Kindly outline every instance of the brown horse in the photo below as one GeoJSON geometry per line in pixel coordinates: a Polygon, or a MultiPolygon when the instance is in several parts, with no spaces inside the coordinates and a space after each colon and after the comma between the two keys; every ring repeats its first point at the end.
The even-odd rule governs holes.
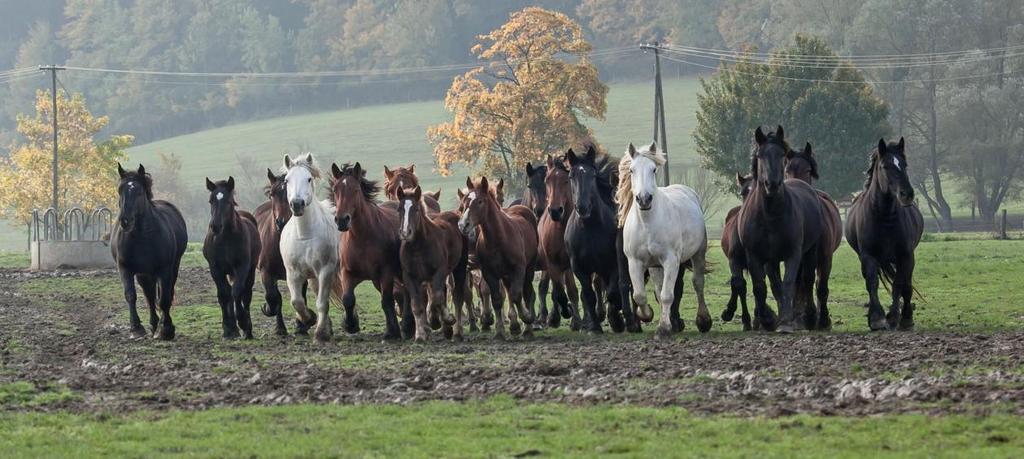
{"type": "MultiPolygon", "coordinates": [[[[399,201],[398,192],[401,188],[410,189],[420,186],[418,178],[415,174],[415,164],[412,164],[407,167],[399,167],[392,170],[384,165],[384,172],[385,178],[384,189],[387,199],[395,201],[399,201]]],[[[440,208],[439,199],[441,191],[439,190],[434,193],[423,193],[423,197],[424,203],[432,213],[436,213],[440,212],[440,208]]]]}
{"type": "Polygon", "coordinates": [[[536,264],[538,243],[536,230],[537,222],[533,212],[525,206],[514,206],[502,210],[485,176],[476,183],[467,177],[468,192],[463,201],[463,211],[458,228],[468,237],[476,231],[476,255],[482,275],[490,290],[492,306],[496,317],[496,338],[504,338],[504,318],[502,312],[503,296],[500,291],[503,286],[508,292],[510,303],[509,313],[511,334],[518,334],[519,326],[515,315],[517,311],[526,325],[523,335],[532,335],[534,290],[532,283],[536,264]]]}
{"type": "Polygon", "coordinates": [[[340,287],[342,302],[346,313],[345,326],[347,333],[358,333],[359,327],[354,290],[363,281],[370,280],[381,295],[381,304],[385,317],[385,340],[399,339],[403,333],[411,340],[414,326],[410,311],[403,302],[403,326],[400,330],[395,311],[395,283],[401,279],[399,224],[398,212],[393,207],[378,205],[376,198],[379,189],[376,182],[366,179],[366,172],[358,162],[353,165],[346,164],[340,169],[337,164],[332,164],[332,176],[329,185],[336,207],[336,223],[342,234],[339,248],[340,262],[340,287]]]}
{"type": "MultiPolygon", "coordinates": [[[[728,211],[726,216],[721,239],[721,247],[729,263],[731,275],[730,281],[731,293],[726,307],[721,316],[723,321],[729,322],[733,319],[737,306],[737,300],[742,304],[741,319],[744,331],[760,328],[760,323],[755,319],[752,324],[746,300],[746,283],[744,277],[744,272],[747,268],[746,257],[746,252],[739,239],[738,230],[738,216],[742,206],[736,206],[728,211]]],[[[736,173],[736,183],[740,190],[741,200],[746,198],[749,194],[754,180],[751,174],[744,175],[736,173]]]]}
{"type": "MultiPolygon", "coordinates": [[[[534,167],[531,163],[527,163],[526,170],[527,186],[521,204],[533,210],[539,222],[546,211],[547,205],[547,192],[545,182],[548,167],[544,165],[534,167]]],[[[547,298],[551,282],[547,271],[544,265],[545,261],[543,257],[539,257],[538,264],[541,275],[538,283],[539,313],[535,325],[539,327],[545,324],[554,328],[558,327],[560,323],[559,311],[553,309],[552,317],[548,315],[547,298]]]]}
{"type": "Polygon", "coordinates": [[[779,126],[775,133],[765,135],[759,127],[755,131],[756,150],[752,159],[751,172],[756,182],[749,196],[741,207],[738,217],[738,237],[747,254],[747,266],[751,276],[755,301],[755,312],[763,328],[770,330],[776,329],[776,321],[767,305],[766,273],[771,282],[778,285],[781,293],[777,331],[790,332],[804,325],[810,318],[799,319],[803,316],[793,309],[800,266],[817,266],[818,247],[825,229],[824,214],[818,194],[805,182],[784,178],[784,162],[791,149],[785,141],[783,128],[779,126]],[[780,274],[779,262],[785,264],[785,278],[780,274]]]}
{"type": "Polygon", "coordinates": [[[557,328],[559,319],[567,312],[571,319],[570,326],[571,330],[579,330],[582,326],[577,307],[579,303],[579,295],[564,238],[568,218],[574,210],[569,180],[569,173],[562,157],[557,160],[548,155],[544,182],[547,196],[547,211],[542,215],[538,227],[540,257],[543,261],[548,277],[554,284],[552,295],[554,307],[548,319],[549,326],[557,328]]]}
{"type": "MultiPolygon", "coordinates": [[[[808,329],[831,330],[831,320],[827,305],[829,290],[828,283],[832,267],[832,258],[842,241],[843,229],[838,206],[828,193],[816,188],[824,215],[825,230],[822,234],[822,239],[818,247],[817,264],[814,270],[802,268],[798,300],[805,308],[806,312],[814,308],[811,290],[817,273],[816,291],[817,295],[817,323],[806,323],[808,329]]],[[[817,163],[810,143],[806,143],[805,148],[801,151],[791,151],[786,160],[786,178],[798,179],[812,185],[819,178],[817,163]]],[[[805,320],[812,317],[805,312],[805,320]]]]}
{"type": "Polygon", "coordinates": [[[459,214],[455,212],[444,212],[431,217],[427,215],[426,205],[420,186],[410,190],[402,188],[398,189],[401,246],[400,253],[406,297],[410,298],[416,325],[415,341],[424,341],[428,339],[430,330],[425,302],[424,287],[429,291],[429,307],[433,315],[444,318],[443,332],[446,337],[461,340],[463,326],[461,313],[466,281],[468,258],[468,240],[458,229],[459,214]],[[456,313],[454,320],[446,307],[448,281],[450,277],[452,288],[452,295],[456,313]]]}
{"type": "MultiPolygon", "coordinates": [[[[494,323],[491,304],[491,291],[480,272],[479,266],[476,259],[476,230],[468,237],[470,248],[470,263],[469,267],[470,273],[465,295],[469,318],[471,331],[475,331],[475,314],[479,313],[481,329],[488,332],[494,323]],[[480,310],[475,312],[475,307],[472,301],[472,292],[474,288],[480,300],[480,310]]],[[[504,207],[503,179],[499,179],[497,186],[490,188],[491,193],[500,206],[504,207]]],[[[465,198],[469,193],[469,188],[461,188],[456,191],[459,205],[458,210],[460,216],[465,210],[465,198]]],[[[503,298],[504,292],[500,289],[498,293],[503,298]]]]}
{"type": "MultiPolygon", "coordinates": [[[[287,281],[286,270],[281,256],[280,247],[281,230],[291,217],[291,210],[288,201],[284,174],[276,175],[268,167],[267,174],[269,183],[265,188],[265,194],[269,199],[256,208],[254,212],[260,237],[261,249],[257,267],[260,271],[265,293],[265,303],[261,310],[266,317],[276,317],[275,335],[286,336],[287,332],[283,317],[283,298],[277,285],[278,281],[287,281]]],[[[297,333],[304,334],[314,323],[306,324],[299,322],[295,325],[297,333]]],[[[305,294],[308,284],[303,285],[303,298],[305,294]]]]}
{"type": "Polygon", "coordinates": [[[206,178],[206,187],[210,194],[211,217],[203,247],[203,254],[217,288],[218,302],[222,312],[223,338],[237,338],[241,328],[245,339],[253,339],[250,309],[255,273],[261,247],[255,218],[250,213],[238,210],[234,197],[235,182],[232,176],[226,181],[213,182],[206,178]]]}

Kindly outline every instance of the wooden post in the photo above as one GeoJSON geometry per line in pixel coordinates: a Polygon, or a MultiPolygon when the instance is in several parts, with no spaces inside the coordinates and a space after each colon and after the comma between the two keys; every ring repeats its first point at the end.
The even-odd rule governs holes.
{"type": "Polygon", "coordinates": [[[52,171],[52,200],[51,205],[59,214],[58,203],[58,127],[57,86],[57,81],[56,72],[65,68],[52,65],[51,64],[50,66],[39,66],[40,71],[49,71],[51,74],[52,91],[51,95],[52,109],[52,171]]]}
{"type": "Polygon", "coordinates": [[[1001,229],[1000,234],[1001,239],[1008,239],[1007,228],[1007,210],[1004,208],[1002,211],[1001,225],[1001,229]]]}
{"type": "Polygon", "coordinates": [[[650,44],[641,44],[640,48],[645,51],[649,50],[653,50],[655,57],[655,107],[654,130],[653,141],[659,143],[659,148],[666,158],[666,163],[662,169],[662,186],[668,186],[670,174],[669,167],[665,115],[664,106],[664,102],[660,60],[660,52],[661,45],[657,42],[650,44]],[[660,142],[659,139],[659,129],[660,131],[660,142]]]}

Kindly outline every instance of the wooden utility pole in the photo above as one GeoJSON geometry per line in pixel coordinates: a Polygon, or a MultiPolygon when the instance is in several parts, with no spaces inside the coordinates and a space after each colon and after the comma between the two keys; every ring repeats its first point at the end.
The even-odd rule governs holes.
{"type": "Polygon", "coordinates": [[[661,76],[660,53],[661,45],[657,42],[650,44],[641,44],[640,47],[643,51],[653,50],[655,58],[655,88],[654,131],[653,140],[658,143],[661,150],[665,156],[666,162],[662,169],[662,185],[666,187],[669,183],[669,170],[667,140],[662,80],[661,76]],[[660,129],[660,142],[658,140],[660,129]]]}
{"type": "Polygon", "coordinates": [[[66,69],[63,67],[51,65],[38,67],[42,71],[49,71],[51,75],[52,128],[52,198],[51,207],[59,213],[58,204],[58,123],[57,90],[57,71],[66,69]]]}

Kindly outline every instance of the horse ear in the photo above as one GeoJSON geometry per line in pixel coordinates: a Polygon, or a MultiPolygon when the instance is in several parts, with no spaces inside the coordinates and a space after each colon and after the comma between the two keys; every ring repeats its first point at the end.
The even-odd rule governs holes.
{"type": "Polygon", "coordinates": [[[586,156],[587,160],[591,161],[595,161],[597,153],[596,150],[592,144],[588,149],[586,153],[586,156]]]}
{"type": "Polygon", "coordinates": [[[420,185],[417,185],[414,190],[413,192],[413,196],[414,200],[418,201],[421,200],[422,196],[422,190],[420,185]]]}
{"type": "Polygon", "coordinates": [[[272,170],[269,168],[267,168],[267,177],[270,182],[273,183],[276,181],[276,177],[272,170]]]}
{"type": "MultiPolygon", "coordinates": [[[[467,176],[466,182],[467,190],[470,190],[470,191],[474,189],[474,185],[472,181],[471,177],[467,176]]],[[[460,196],[462,194],[460,189],[460,196]]]]}
{"type": "Polygon", "coordinates": [[[410,164],[410,166],[408,168],[409,172],[414,174],[415,172],[415,164],[410,164]]]}
{"type": "Polygon", "coordinates": [[[289,155],[285,153],[283,160],[284,168],[286,169],[290,169],[292,165],[292,161],[289,155]]]}
{"type": "Polygon", "coordinates": [[[501,192],[503,189],[504,184],[504,180],[502,177],[497,183],[496,187],[495,187],[498,192],[501,192]]]}
{"type": "Polygon", "coordinates": [[[227,182],[227,188],[229,191],[233,191],[235,186],[235,181],[233,177],[234,176],[229,176],[229,178],[227,182]]]}
{"type": "Polygon", "coordinates": [[[657,152],[657,142],[655,141],[650,144],[648,152],[655,153],[657,152]]]}
{"type": "Polygon", "coordinates": [[[357,161],[353,167],[354,172],[356,176],[361,177],[365,174],[365,172],[362,168],[361,164],[357,161]]]}
{"type": "Polygon", "coordinates": [[[436,201],[439,201],[440,199],[441,194],[442,190],[440,188],[435,192],[431,193],[427,193],[436,201]]]}
{"type": "Polygon", "coordinates": [[[767,139],[760,126],[758,126],[755,131],[754,135],[755,139],[755,142],[759,145],[763,145],[767,140],[767,139]]]}
{"type": "Polygon", "coordinates": [[[778,124],[776,132],[776,137],[781,140],[785,139],[784,138],[784,130],[782,126],[778,124]]]}
{"type": "Polygon", "coordinates": [[[742,187],[744,186],[744,182],[745,182],[744,176],[740,173],[736,172],[736,182],[737,186],[742,187]]]}
{"type": "Polygon", "coordinates": [[[628,154],[629,154],[631,158],[635,158],[637,153],[635,146],[631,143],[629,143],[628,148],[628,154]]]}
{"type": "Polygon", "coordinates": [[[312,153],[307,153],[305,159],[308,164],[311,165],[313,164],[313,157],[312,153]]]}
{"type": "Polygon", "coordinates": [[[341,168],[340,170],[338,166],[336,163],[332,163],[331,169],[332,173],[332,176],[337,179],[341,177],[342,173],[341,168]]]}
{"type": "Polygon", "coordinates": [[[526,166],[526,172],[528,177],[533,175],[534,169],[531,162],[530,164],[529,161],[526,166]]]}
{"type": "Polygon", "coordinates": [[[884,138],[880,138],[879,140],[878,147],[878,154],[881,155],[885,153],[887,148],[887,146],[884,138]]]}
{"type": "Polygon", "coordinates": [[[384,169],[384,174],[387,180],[389,180],[389,181],[393,178],[394,172],[389,169],[385,164],[384,169]]]}
{"type": "Polygon", "coordinates": [[[465,193],[463,193],[462,189],[457,189],[457,196],[460,202],[465,196],[465,193]]]}
{"type": "Polygon", "coordinates": [[[486,176],[482,176],[480,182],[480,188],[486,192],[489,188],[489,184],[488,180],[486,176]]]}
{"type": "Polygon", "coordinates": [[[546,163],[547,167],[549,170],[553,168],[554,166],[554,160],[552,156],[551,155],[547,155],[546,163]]]}
{"type": "Polygon", "coordinates": [[[127,174],[127,173],[123,168],[122,166],[118,161],[117,166],[119,177],[123,179],[127,174]]]}
{"type": "Polygon", "coordinates": [[[899,141],[898,146],[901,151],[905,153],[905,142],[904,137],[901,136],[899,141]]]}
{"type": "Polygon", "coordinates": [[[565,157],[569,164],[574,164],[578,162],[578,158],[574,151],[570,148],[566,153],[565,157]]]}
{"type": "Polygon", "coordinates": [[[140,163],[139,167],[137,171],[137,172],[140,176],[144,177],[147,175],[144,167],[145,166],[140,163]]]}
{"type": "Polygon", "coordinates": [[[205,181],[207,190],[211,192],[215,190],[216,189],[216,185],[207,177],[205,181]]]}
{"type": "Polygon", "coordinates": [[[803,153],[808,156],[813,156],[812,145],[808,142],[806,142],[803,153]]]}

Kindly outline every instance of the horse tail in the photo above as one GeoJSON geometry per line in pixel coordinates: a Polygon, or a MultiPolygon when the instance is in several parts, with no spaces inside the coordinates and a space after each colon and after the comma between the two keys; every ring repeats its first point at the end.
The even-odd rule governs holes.
{"type": "Polygon", "coordinates": [[[632,203],[631,176],[630,168],[632,159],[629,154],[625,154],[620,160],[618,166],[618,184],[614,199],[618,206],[617,224],[619,228],[623,227],[632,203]]]}

